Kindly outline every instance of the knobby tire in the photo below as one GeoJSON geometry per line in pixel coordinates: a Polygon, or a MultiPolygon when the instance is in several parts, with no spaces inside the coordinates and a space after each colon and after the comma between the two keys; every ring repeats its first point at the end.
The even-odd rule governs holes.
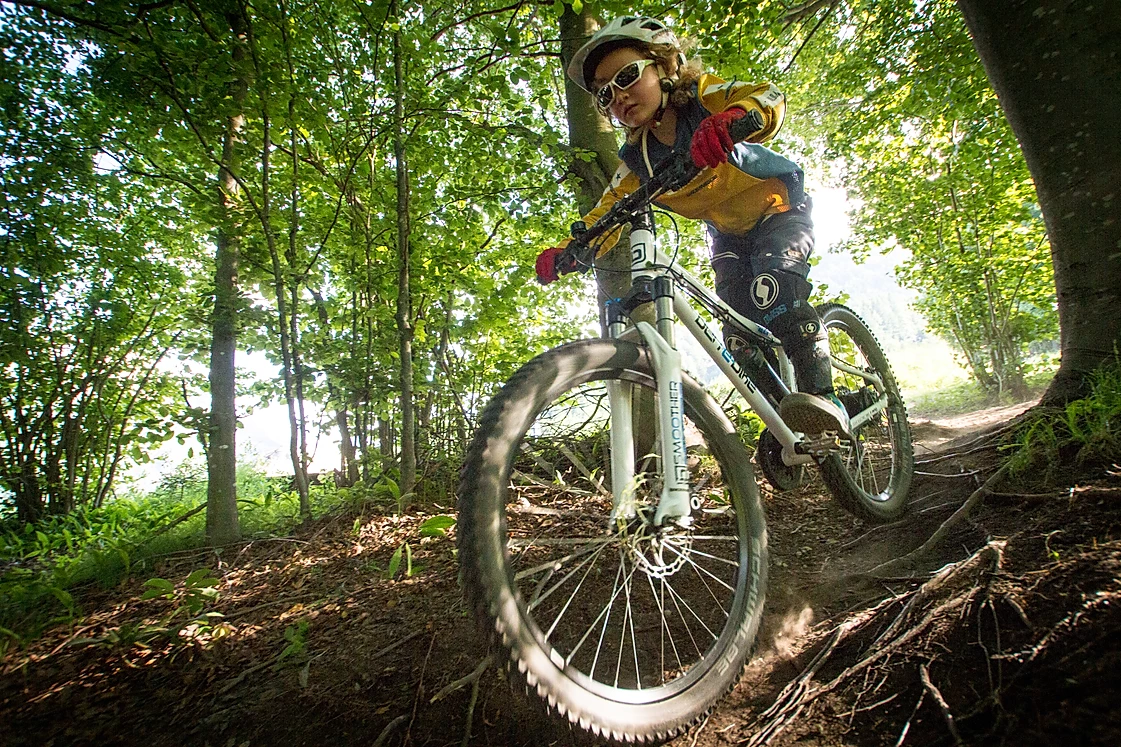
{"type": "MultiPolygon", "coordinates": [[[[886,408],[856,431],[854,441],[843,446],[841,452],[827,457],[820,465],[822,477],[831,494],[845,509],[867,522],[880,523],[896,520],[905,510],[914,471],[913,446],[905,405],[892,369],[877,340],[864,321],[850,309],[839,304],[826,304],[817,309],[829,334],[832,356],[857,367],[874,371],[882,379],[887,400],[886,408]]],[[[834,384],[841,401],[861,401],[864,380],[834,368],[834,384]]]]}
{"type": "MultiPolygon", "coordinates": [[[[611,503],[600,475],[611,473],[598,438],[577,439],[555,425],[584,426],[596,419],[604,402],[598,382],[619,381],[653,388],[653,368],[645,347],[613,339],[573,342],[536,357],[515,374],[485,409],[467,455],[459,490],[458,536],[461,584],[483,630],[509,655],[509,667],[553,709],[593,734],[624,742],[657,742],[671,738],[700,721],[739,679],[757,633],[765,594],[767,541],[763,512],[747,451],[718,405],[691,378],[683,377],[684,405],[693,438],[703,437],[708,452],[691,447],[689,462],[700,491],[694,497],[694,528],[656,531],[647,524],[608,521],[611,503]],[[525,476],[537,463],[555,470],[557,487],[548,490],[547,480],[525,476]],[[714,461],[720,476],[710,482],[698,475],[714,461]],[[582,470],[569,469],[565,454],[582,470]],[[556,434],[555,448],[546,436],[556,434]]],[[[648,472],[641,485],[658,485],[648,472]]]]}

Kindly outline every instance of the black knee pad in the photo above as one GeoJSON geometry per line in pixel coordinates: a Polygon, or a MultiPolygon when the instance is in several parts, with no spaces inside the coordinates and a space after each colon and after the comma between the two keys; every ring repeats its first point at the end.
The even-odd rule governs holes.
{"type": "MultiPolygon", "coordinates": [[[[818,312],[808,300],[796,297],[788,301],[780,296],[779,300],[766,310],[759,321],[771,330],[788,351],[810,346],[828,338],[818,312]]],[[[799,278],[806,286],[810,284],[803,279],[799,278]]]]}

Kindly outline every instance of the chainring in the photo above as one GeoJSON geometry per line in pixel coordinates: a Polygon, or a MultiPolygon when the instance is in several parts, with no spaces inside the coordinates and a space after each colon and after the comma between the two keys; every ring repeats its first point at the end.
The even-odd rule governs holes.
{"type": "Polygon", "coordinates": [[[789,466],[784,463],[782,457],[782,446],[769,430],[764,429],[760,436],[755,456],[756,460],[768,482],[777,490],[783,492],[797,489],[807,482],[806,465],[789,466]]]}

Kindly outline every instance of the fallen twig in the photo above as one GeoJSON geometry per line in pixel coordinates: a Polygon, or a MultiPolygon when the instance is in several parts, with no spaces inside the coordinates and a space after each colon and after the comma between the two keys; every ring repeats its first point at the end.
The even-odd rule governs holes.
{"type": "Polygon", "coordinates": [[[264,661],[250,667],[243,671],[232,680],[226,683],[219,691],[219,695],[223,695],[230,690],[242,682],[248,676],[264,669],[280,661],[284,655],[284,652],[281,653],[264,661]]]}
{"type": "Polygon", "coordinates": [[[971,471],[950,474],[920,471],[916,470],[914,473],[915,476],[920,476],[929,478],[950,480],[972,478],[980,474],[980,472],[975,470],[971,471]]]}
{"type": "Polygon", "coordinates": [[[965,456],[992,448],[992,444],[988,443],[997,437],[1016,428],[1019,424],[1018,420],[1012,420],[998,428],[983,433],[952,451],[943,453],[929,459],[915,461],[916,466],[935,463],[949,459],[965,456]],[[982,445],[970,448],[980,443],[982,445]]]}
{"type": "Polygon", "coordinates": [[[373,747],[382,747],[393,731],[410,718],[403,714],[390,721],[383,729],[373,744],[373,747]]]}
{"type": "Polygon", "coordinates": [[[894,747],[901,747],[906,738],[914,718],[924,701],[926,694],[926,690],[921,691],[918,699],[911,713],[903,727],[894,747]]]}
{"type": "Polygon", "coordinates": [[[425,632],[425,628],[421,628],[385,647],[369,657],[368,662],[377,659],[419,636],[425,632]]]}
{"type": "Polygon", "coordinates": [[[788,684],[776,698],[774,703],[759,717],[759,721],[768,720],[765,725],[742,744],[754,747],[767,744],[798,716],[807,701],[805,697],[813,677],[847,633],[858,625],[849,623],[837,626],[826,643],[797,678],[788,684]]]}
{"type": "Polygon", "coordinates": [[[138,549],[157,537],[161,536],[180,524],[188,520],[203,510],[208,506],[207,501],[204,500],[200,505],[188,511],[168,524],[164,526],[135,545],[134,550],[138,549]]]}
{"type": "Polygon", "coordinates": [[[411,733],[411,728],[414,722],[418,707],[423,691],[423,681],[426,671],[428,663],[437,634],[433,632],[425,659],[420,674],[412,712],[406,732],[404,741],[406,745],[410,741],[411,733]]]}
{"type": "Polygon", "coordinates": [[[434,703],[472,683],[477,682],[492,662],[490,655],[482,659],[476,668],[469,674],[451,683],[443,688],[433,696],[429,702],[434,703]]]}
{"type": "Polygon", "coordinates": [[[573,464],[577,469],[596,489],[600,494],[610,498],[611,494],[604,488],[601,481],[596,479],[594,475],[577,455],[573,451],[563,444],[558,444],[559,449],[573,464]]]}
{"type": "Polygon", "coordinates": [[[931,537],[918,548],[903,556],[882,563],[874,567],[862,575],[878,576],[888,572],[894,572],[907,565],[912,561],[922,556],[945,538],[951,528],[966,517],[988,492],[1005,474],[1011,464],[1007,462],[999,469],[983,484],[972,493],[957,511],[941,524],[931,537]]]}
{"type": "MultiPolygon", "coordinates": [[[[471,694],[469,700],[465,717],[465,728],[463,740],[461,742],[461,747],[469,747],[472,733],[474,711],[478,700],[478,696],[482,671],[480,669],[480,676],[475,678],[472,683],[471,694]]],[[[485,661],[488,665],[490,661],[489,655],[485,661]]]]}
{"type": "Polygon", "coordinates": [[[708,714],[696,729],[690,743],[690,747],[696,747],[697,742],[701,733],[707,725],[712,714],[708,714]]]}

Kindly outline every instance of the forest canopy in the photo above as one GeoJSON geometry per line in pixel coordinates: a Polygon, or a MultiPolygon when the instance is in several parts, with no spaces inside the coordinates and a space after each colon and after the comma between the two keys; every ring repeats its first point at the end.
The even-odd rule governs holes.
{"type": "MultiPolygon", "coordinates": [[[[795,152],[830,184],[846,187],[854,208],[848,252],[858,257],[897,246],[910,252],[898,280],[916,291],[930,330],[950,342],[985,390],[1022,392],[1030,345],[1056,338],[1057,318],[1048,240],[1030,175],[953,1],[810,3],[793,13],[782,2],[699,2],[673,8],[650,3],[342,2],[76,3],[0,2],[0,121],[3,381],[0,385],[0,500],[22,523],[106,502],[122,472],[171,439],[192,443],[211,460],[210,511],[233,502],[214,475],[231,485],[237,454],[235,396],[247,392],[288,405],[292,464],[306,512],[308,443],[321,428],[336,428],[341,440],[340,483],[401,479],[403,491],[448,492],[479,407],[522,361],[561,341],[595,331],[589,288],[543,289],[533,282],[533,256],[565,235],[591,166],[605,154],[573,144],[571,90],[562,73],[563,19],[637,12],[665,17],[724,78],[774,81],[789,97],[790,117],[776,147],[795,152]],[[262,350],[280,371],[274,380],[238,375],[236,358],[262,350]]],[[[683,244],[704,256],[699,231],[682,225],[683,244]]],[[[222,521],[236,537],[235,509],[222,521]]]]}

